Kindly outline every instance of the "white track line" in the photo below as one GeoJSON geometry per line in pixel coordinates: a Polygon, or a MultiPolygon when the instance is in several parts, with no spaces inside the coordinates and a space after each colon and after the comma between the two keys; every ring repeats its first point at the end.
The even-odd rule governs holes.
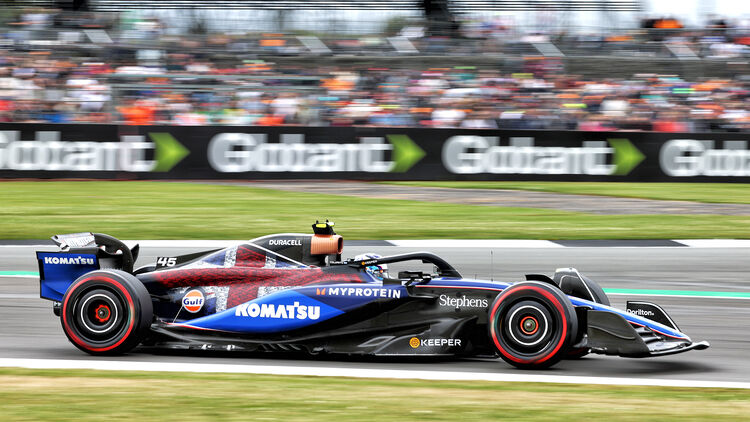
{"type": "Polygon", "coordinates": [[[232,373],[280,375],[399,379],[445,380],[452,381],[532,382],[577,384],[616,385],[709,388],[727,388],[750,389],[750,382],[728,382],[716,381],[607,377],[546,375],[523,373],[482,373],[447,371],[420,371],[406,370],[292,366],[241,365],[233,364],[150,362],[87,360],[25,359],[19,358],[0,358],[0,367],[16,367],[32,369],[77,369],[169,372],[232,373]]]}
{"type": "Polygon", "coordinates": [[[694,248],[750,248],[750,239],[685,239],[681,240],[675,240],[678,242],[694,248]]]}
{"type": "Polygon", "coordinates": [[[401,247],[434,248],[541,248],[563,248],[563,246],[553,242],[545,240],[502,239],[426,239],[424,240],[387,240],[396,246],[401,247]]]}
{"type": "Polygon", "coordinates": [[[0,299],[39,299],[41,300],[43,298],[40,298],[39,294],[0,294],[0,299]]]}
{"type": "MultiPolygon", "coordinates": [[[[541,249],[554,248],[575,248],[575,246],[565,246],[546,240],[509,239],[404,239],[400,240],[386,240],[397,247],[432,248],[537,248],[541,249]]],[[[222,248],[246,242],[248,240],[123,240],[127,245],[131,247],[137,244],[145,248],[222,248]]],[[[677,243],[694,248],[750,248],[750,239],[690,239],[686,240],[672,240],[677,243]]],[[[30,248],[55,250],[56,246],[49,244],[25,245],[7,245],[0,244],[0,248],[30,248]]],[[[679,246],[605,246],[609,248],[673,248],[679,246]]]]}

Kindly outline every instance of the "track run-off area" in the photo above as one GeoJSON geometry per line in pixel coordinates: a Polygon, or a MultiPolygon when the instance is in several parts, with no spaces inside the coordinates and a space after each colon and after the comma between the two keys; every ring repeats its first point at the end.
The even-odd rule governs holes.
{"type": "MultiPolygon", "coordinates": [[[[707,350],[649,359],[628,359],[591,354],[583,359],[563,361],[551,369],[542,371],[520,371],[497,359],[424,360],[420,359],[344,359],[331,356],[322,358],[228,352],[180,352],[138,349],[126,356],[97,358],[84,354],[69,343],[52,311],[50,302],[38,298],[39,288],[34,250],[56,250],[52,244],[36,245],[32,242],[11,242],[0,246],[0,366],[35,368],[107,369],[190,372],[224,372],[268,374],[460,380],[509,381],[665,386],[750,388],[750,362],[746,357],[750,344],[750,245],[748,241],[658,241],[645,244],[580,243],[566,244],[542,241],[453,241],[350,241],[345,245],[344,258],[370,252],[386,255],[422,250],[434,251],[453,264],[465,277],[519,282],[528,273],[552,274],[556,268],[575,267],[601,285],[607,292],[614,306],[623,307],[629,299],[648,300],[661,305],[693,340],[708,340],[712,346],[707,350]]],[[[152,261],[158,256],[175,255],[226,245],[229,241],[142,241],[138,266],[152,261]]],[[[425,266],[412,269],[430,270],[425,266]]]]}

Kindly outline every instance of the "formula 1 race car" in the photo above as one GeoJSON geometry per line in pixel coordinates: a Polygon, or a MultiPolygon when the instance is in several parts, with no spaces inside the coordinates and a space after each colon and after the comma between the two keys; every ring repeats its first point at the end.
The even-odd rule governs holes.
{"type": "Polygon", "coordinates": [[[88,233],[52,236],[61,251],[37,253],[40,272],[41,297],[52,301],[67,338],[78,348],[93,355],[120,354],[139,346],[257,351],[281,351],[380,356],[498,356],[517,368],[547,368],[562,359],[594,353],[632,357],[660,356],[710,347],[707,342],[693,342],[657,304],[629,301],[625,311],[611,307],[603,289],[574,269],[558,269],[552,277],[538,274],[526,275],[526,281],[514,283],[466,279],[444,259],[426,251],[381,257],[374,255],[342,260],[343,238],[335,233],[331,222],[313,224],[314,234],[278,234],[261,237],[236,246],[186,255],[158,257],[155,263],[134,269],[139,250],[107,235],[88,233]],[[393,276],[387,272],[388,264],[416,261],[433,265],[435,274],[404,270],[393,276]]]}

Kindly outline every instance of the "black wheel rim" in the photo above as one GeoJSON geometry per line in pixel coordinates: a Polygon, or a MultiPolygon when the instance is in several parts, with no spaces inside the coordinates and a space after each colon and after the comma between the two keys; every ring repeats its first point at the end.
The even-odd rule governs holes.
{"type": "Polygon", "coordinates": [[[556,341],[559,323],[550,310],[545,304],[535,300],[521,300],[512,304],[497,321],[501,339],[507,350],[520,357],[531,358],[544,353],[556,341]]]}
{"type": "Polygon", "coordinates": [[[105,346],[119,339],[127,328],[128,316],[129,311],[125,299],[120,292],[104,287],[95,287],[82,292],[74,302],[72,318],[72,326],[81,339],[94,346],[105,346]]]}

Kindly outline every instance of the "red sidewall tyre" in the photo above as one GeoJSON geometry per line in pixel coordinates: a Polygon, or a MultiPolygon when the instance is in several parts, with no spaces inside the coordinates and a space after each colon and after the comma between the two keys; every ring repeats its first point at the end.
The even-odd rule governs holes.
{"type": "Polygon", "coordinates": [[[576,336],[578,326],[576,312],[567,296],[555,287],[547,284],[532,281],[515,284],[504,290],[494,301],[490,308],[488,323],[490,338],[501,358],[514,366],[525,369],[550,367],[564,358],[576,336]]]}
{"type": "Polygon", "coordinates": [[[149,293],[143,284],[131,274],[117,270],[100,270],[85,274],[77,279],[67,290],[62,300],[60,317],[63,330],[70,341],[78,348],[92,355],[112,355],[126,353],[138,345],[148,333],[153,317],[153,307],[149,293]]]}

